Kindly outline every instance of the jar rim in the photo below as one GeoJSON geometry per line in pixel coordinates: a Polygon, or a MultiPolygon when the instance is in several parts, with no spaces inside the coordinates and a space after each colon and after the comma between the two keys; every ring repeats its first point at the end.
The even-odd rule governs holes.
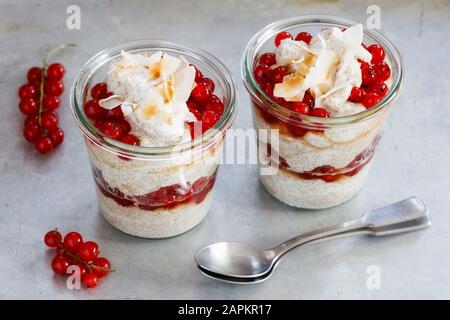
{"type": "Polygon", "coordinates": [[[366,27],[364,23],[356,20],[330,15],[313,14],[309,15],[302,15],[281,20],[276,21],[265,26],[250,39],[245,48],[241,63],[241,75],[245,86],[252,98],[258,103],[268,107],[274,113],[284,116],[288,118],[293,116],[303,122],[314,124],[325,125],[331,127],[339,127],[368,120],[381,113],[387,110],[387,108],[398,96],[404,79],[403,60],[398,50],[389,39],[377,31],[366,27]],[[269,97],[261,88],[254,78],[253,72],[253,68],[257,52],[263,45],[277,33],[284,30],[289,27],[324,24],[340,27],[348,27],[362,23],[364,35],[382,46],[395,65],[397,72],[390,89],[386,95],[378,104],[367,110],[351,115],[339,117],[320,118],[297,113],[281,105],[269,97]]]}
{"type": "Polygon", "coordinates": [[[222,138],[225,131],[230,127],[236,116],[237,95],[236,90],[236,83],[231,73],[225,65],[208,52],[198,48],[164,40],[157,40],[143,39],[124,43],[102,50],[89,59],[81,68],[72,84],[70,102],[72,113],[78,126],[86,138],[103,148],[114,153],[127,156],[149,158],[202,149],[207,147],[222,138]],[[118,56],[121,50],[130,51],[159,50],[163,51],[176,52],[183,55],[200,60],[210,68],[223,84],[224,98],[224,111],[217,123],[203,134],[189,141],[174,145],[161,147],[155,147],[133,146],[110,138],[97,129],[84,112],[84,99],[87,85],[98,69],[118,56]]]}

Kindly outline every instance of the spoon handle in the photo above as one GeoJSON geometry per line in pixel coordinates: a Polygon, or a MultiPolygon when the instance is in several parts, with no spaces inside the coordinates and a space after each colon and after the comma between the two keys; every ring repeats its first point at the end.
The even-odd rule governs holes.
{"type": "Polygon", "coordinates": [[[375,236],[381,236],[390,235],[414,231],[423,229],[431,225],[431,219],[428,208],[424,202],[416,197],[413,197],[369,212],[358,219],[323,228],[300,235],[285,242],[272,249],[268,250],[275,261],[287,252],[301,245],[314,241],[334,239],[349,236],[360,234],[369,234],[375,236]]]}

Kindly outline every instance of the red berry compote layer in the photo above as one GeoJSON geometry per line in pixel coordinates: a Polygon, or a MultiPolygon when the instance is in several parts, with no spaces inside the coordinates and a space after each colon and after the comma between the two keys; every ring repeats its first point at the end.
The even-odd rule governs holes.
{"type": "MultiPolygon", "coordinates": [[[[121,57],[112,63],[107,74],[106,82],[97,83],[90,88],[90,96],[84,106],[85,113],[97,128],[108,137],[129,145],[145,147],[169,147],[188,142],[214,126],[224,112],[224,104],[221,98],[214,94],[215,84],[213,80],[204,76],[196,67],[188,63],[184,57],[175,57],[163,52],[157,52],[150,55],[122,52],[121,57]]],[[[119,229],[133,235],[150,238],[158,238],[174,236],[189,230],[202,221],[210,208],[218,161],[217,161],[223,143],[219,140],[198,156],[178,154],[153,161],[113,153],[90,141],[88,147],[101,210],[106,219],[119,229]]]]}
{"type": "Polygon", "coordinates": [[[290,117],[278,114],[266,106],[254,101],[254,121],[256,129],[279,129],[279,140],[276,148],[260,136],[260,158],[267,163],[276,163],[280,170],[275,174],[261,176],[262,182],[271,194],[280,200],[293,206],[315,209],[331,207],[346,201],[359,191],[366,179],[373,153],[380,137],[380,128],[384,120],[384,115],[349,125],[335,126],[314,125],[302,123],[299,115],[322,118],[348,116],[357,114],[373,107],[379,103],[388,92],[391,81],[390,65],[385,58],[385,51],[380,45],[374,44],[367,47],[363,42],[363,29],[361,24],[342,30],[334,27],[324,29],[314,36],[304,31],[294,36],[284,31],[277,34],[274,39],[275,51],[261,54],[254,66],[254,78],[267,96],[290,111],[290,117]]]}

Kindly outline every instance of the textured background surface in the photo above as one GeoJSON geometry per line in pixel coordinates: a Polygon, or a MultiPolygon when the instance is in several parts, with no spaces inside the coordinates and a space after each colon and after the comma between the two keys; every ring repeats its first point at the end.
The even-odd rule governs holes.
{"type": "Polygon", "coordinates": [[[305,212],[287,207],[271,198],[258,183],[256,166],[223,166],[218,179],[214,205],[207,219],[194,231],[173,239],[154,241],[132,238],[114,229],[99,215],[86,152],[82,137],[69,112],[67,90],[60,109],[62,126],[66,134],[66,142],[49,157],[35,154],[21,136],[23,116],[18,111],[17,87],[25,80],[26,69],[38,63],[48,49],[62,42],[75,42],[79,47],[58,57],[66,66],[66,88],[70,85],[79,67],[96,52],[110,46],[138,38],[160,38],[192,44],[211,52],[231,69],[238,81],[240,98],[239,112],[235,127],[251,128],[249,101],[240,80],[239,63],[246,42],[260,28],[277,19],[308,13],[327,13],[365,20],[367,3],[363,1],[102,1],[2,1],[0,5],[0,40],[3,50],[0,56],[0,90],[2,94],[0,120],[0,298],[254,298],[450,298],[450,220],[449,216],[450,198],[450,120],[447,101],[450,94],[450,72],[448,31],[450,27],[450,3],[446,1],[378,1],[382,11],[382,31],[398,46],[404,57],[407,77],[402,95],[390,114],[368,183],[358,196],[340,207],[319,212],[305,212]],[[194,266],[193,255],[197,249],[212,242],[224,240],[241,240],[264,246],[271,246],[301,232],[356,216],[367,210],[411,195],[418,195],[429,203],[434,219],[433,227],[423,232],[388,238],[355,238],[311,245],[295,251],[282,263],[268,282],[252,286],[233,286],[212,281],[202,276],[194,266]],[[62,231],[79,230],[85,237],[97,240],[103,252],[119,271],[110,276],[95,290],[68,291],[62,278],[53,276],[49,263],[51,258],[42,242],[43,233],[57,225],[62,231]],[[67,5],[74,3],[81,7],[81,30],[68,30],[65,26],[67,5]],[[381,270],[381,290],[368,290],[366,268],[377,264],[381,270]]]}

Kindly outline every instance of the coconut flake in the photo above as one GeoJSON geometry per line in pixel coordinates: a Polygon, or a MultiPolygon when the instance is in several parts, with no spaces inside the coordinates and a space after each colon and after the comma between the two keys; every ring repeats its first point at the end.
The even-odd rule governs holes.
{"type": "Polygon", "coordinates": [[[110,110],[116,107],[121,105],[124,101],[124,100],[123,96],[119,95],[112,95],[108,97],[100,100],[99,99],[99,104],[102,108],[110,110]]]}

